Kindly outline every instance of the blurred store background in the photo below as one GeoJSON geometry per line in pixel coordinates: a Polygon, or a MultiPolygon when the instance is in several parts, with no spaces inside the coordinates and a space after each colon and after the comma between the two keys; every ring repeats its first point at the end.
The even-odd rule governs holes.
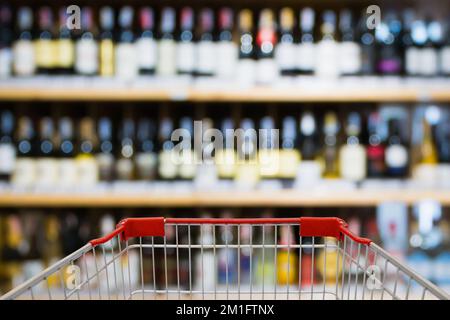
{"type": "MultiPolygon", "coordinates": [[[[81,246],[89,240],[109,232],[123,217],[150,216],[181,217],[248,217],[339,216],[347,221],[352,231],[373,240],[439,286],[450,289],[450,3],[443,1],[288,0],[246,1],[227,0],[111,1],[1,1],[0,11],[0,294],[5,292],[81,246]],[[227,129],[279,129],[279,150],[270,149],[278,140],[270,134],[259,148],[250,140],[224,145],[224,149],[214,153],[215,163],[192,165],[194,154],[188,153],[173,163],[171,133],[176,128],[186,129],[195,139],[194,120],[202,120],[202,129],[217,128],[227,137],[227,129]],[[70,30],[67,25],[67,5],[81,6],[80,29],[70,30]],[[375,4],[381,9],[381,19],[374,30],[368,22],[367,6],[375,4]],[[273,163],[271,170],[261,170],[263,163],[273,163]]],[[[218,282],[223,276],[223,264],[216,267],[218,282]]],[[[218,243],[228,236],[218,233],[218,243]]]]}

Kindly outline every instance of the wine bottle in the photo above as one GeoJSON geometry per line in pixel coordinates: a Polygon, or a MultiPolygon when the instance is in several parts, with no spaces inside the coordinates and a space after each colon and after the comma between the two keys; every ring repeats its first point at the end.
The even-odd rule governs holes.
{"type": "Polygon", "coordinates": [[[302,160],[299,164],[294,187],[307,188],[314,186],[320,179],[322,175],[322,168],[319,156],[318,139],[318,132],[316,120],[313,113],[309,111],[305,111],[302,115],[299,122],[300,126],[299,135],[299,140],[298,138],[300,152],[302,156],[302,160]]]}
{"type": "Polygon", "coordinates": [[[59,156],[58,163],[59,171],[58,175],[59,185],[63,187],[75,187],[77,184],[77,166],[75,160],[75,140],[73,122],[71,118],[67,117],[62,117],[58,122],[59,143],[58,150],[59,156]]]}
{"type": "Polygon", "coordinates": [[[440,123],[437,131],[436,138],[438,147],[439,163],[444,163],[448,165],[450,162],[450,121],[448,121],[448,116],[447,119],[446,119],[440,123]]]}
{"type": "Polygon", "coordinates": [[[135,175],[135,164],[134,160],[135,152],[135,124],[134,120],[130,118],[127,118],[122,121],[121,127],[119,131],[119,139],[120,145],[119,152],[116,163],[116,175],[117,179],[127,181],[134,179],[135,175]]]}
{"type": "Polygon", "coordinates": [[[430,122],[424,116],[423,123],[423,134],[422,143],[420,147],[420,164],[435,165],[438,163],[438,154],[437,150],[433,136],[432,128],[430,122]]]}
{"type": "Polygon", "coordinates": [[[159,32],[158,54],[158,58],[157,69],[156,71],[158,75],[166,77],[174,76],[176,73],[176,45],[174,33],[175,27],[175,13],[174,9],[169,7],[165,7],[162,11],[161,16],[159,32]]]}
{"type": "Polygon", "coordinates": [[[9,6],[3,4],[0,8],[0,78],[4,78],[9,77],[12,73],[12,59],[13,57],[11,48],[12,44],[13,37],[12,22],[12,12],[9,6]]]}
{"type": "Polygon", "coordinates": [[[32,121],[29,117],[22,116],[17,120],[16,143],[17,157],[12,178],[13,185],[19,188],[29,188],[35,184],[36,180],[36,163],[35,158],[37,154],[36,136],[32,121]]]}
{"type": "Polygon", "coordinates": [[[439,21],[433,21],[430,19],[426,19],[426,24],[427,40],[424,45],[421,51],[420,68],[420,75],[427,77],[433,77],[438,75],[439,69],[438,60],[438,56],[440,49],[442,45],[443,34],[442,27],[439,21]]]}
{"type": "Polygon", "coordinates": [[[315,69],[315,74],[321,77],[334,78],[339,75],[339,65],[338,44],[336,41],[336,14],[330,10],[325,10],[322,15],[322,22],[320,27],[321,39],[317,44],[316,50],[315,69]]]}
{"type": "Polygon", "coordinates": [[[99,144],[100,142],[99,152],[96,156],[97,161],[99,170],[99,181],[110,182],[114,179],[115,175],[115,162],[114,153],[113,134],[113,130],[111,120],[107,117],[101,117],[98,122],[98,128],[99,144]]]}
{"type": "Polygon", "coordinates": [[[156,147],[155,143],[156,131],[156,125],[151,119],[145,118],[139,121],[138,124],[136,138],[137,145],[136,146],[136,154],[135,158],[137,178],[141,180],[154,180],[156,176],[157,161],[157,157],[155,151],[156,147]]]}
{"type": "Polygon", "coordinates": [[[186,180],[191,180],[195,177],[196,171],[196,167],[194,147],[194,139],[193,120],[189,117],[183,117],[180,121],[180,128],[184,130],[188,134],[181,142],[182,146],[182,150],[180,154],[180,163],[178,169],[178,175],[181,179],[186,180]]]}
{"type": "Polygon", "coordinates": [[[51,9],[48,7],[41,7],[38,12],[38,25],[39,29],[37,38],[35,40],[35,55],[37,71],[40,74],[50,74],[54,71],[56,57],[55,48],[54,42],[55,36],[53,29],[53,15],[51,9]]]}
{"type": "Polygon", "coordinates": [[[315,11],[311,8],[307,7],[302,9],[300,15],[300,29],[301,34],[297,52],[297,65],[298,73],[305,75],[312,75],[315,71],[315,52],[314,33],[315,11]]]}
{"type": "Polygon", "coordinates": [[[3,111],[0,115],[0,177],[0,181],[9,181],[14,170],[16,159],[16,150],[14,144],[13,136],[14,124],[14,118],[12,112],[8,111],[3,111]]]}
{"type": "Polygon", "coordinates": [[[257,62],[256,79],[259,84],[268,85],[273,83],[278,78],[278,69],[274,57],[275,47],[277,44],[277,38],[273,13],[273,11],[269,9],[263,9],[260,14],[258,31],[256,39],[257,49],[257,62]]]}
{"type": "MultiPolygon", "coordinates": [[[[251,231],[251,236],[256,234],[252,244],[263,245],[265,246],[260,250],[253,250],[253,259],[252,264],[253,282],[257,288],[262,288],[263,285],[266,290],[274,290],[277,283],[277,265],[276,267],[278,250],[274,250],[271,246],[275,246],[277,243],[275,236],[278,233],[274,230],[278,227],[266,225],[260,228],[259,232],[251,231]]],[[[262,216],[265,218],[273,218],[273,213],[269,211],[262,216]]]]}
{"type": "Polygon", "coordinates": [[[180,14],[180,32],[178,36],[178,39],[176,55],[176,63],[177,73],[181,75],[193,75],[195,71],[196,47],[194,41],[194,13],[191,7],[183,7],[180,14]]]}
{"type": "Polygon", "coordinates": [[[60,8],[59,15],[59,37],[55,41],[56,50],[55,67],[57,73],[67,75],[72,74],[74,70],[75,56],[75,47],[74,42],[72,38],[71,30],[67,26],[68,15],[65,7],[60,8]]]}
{"type": "Polygon", "coordinates": [[[402,57],[400,49],[401,48],[400,39],[400,35],[402,30],[402,26],[396,15],[393,11],[389,11],[384,15],[385,19],[376,26],[375,36],[377,41],[378,52],[377,67],[378,74],[383,75],[390,75],[388,76],[400,75],[402,71],[402,57]]]}
{"type": "Polygon", "coordinates": [[[96,151],[98,144],[95,128],[94,121],[91,117],[83,117],[79,123],[77,154],[75,159],[77,164],[78,186],[89,188],[95,186],[99,179],[99,173],[98,164],[95,157],[96,151]]]}
{"type": "Polygon", "coordinates": [[[367,19],[366,14],[367,13],[363,12],[359,21],[359,39],[361,51],[361,75],[373,75],[375,72],[376,54],[375,45],[375,41],[374,30],[367,28],[367,19]]]}
{"type": "Polygon", "coordinates": [[[297,57],[296,46],[294,42],[294,26],[295,22],[294,13],[291,8],[286,7],[281,9],[279,19],[280,23],[279,32],[279,42],[275,50],[275,58],[277,62],[278,67],[280,71],[281,75],[290,76],[295,75],[297,68],[297,57]]]}
{"type": "MultiPolygon", "coordinates": [[[[60,235],[60,223],[59,218],[56,214],[52,214],[45,217],[44,224],[44,236],[45,250],[43,250],[43,256],[41,257],[44,261],[45,265],[48,266],[52,265],[61,259],[62,251],[60,235]]],[[[49,285],[55,287],[60,285],[61,278],[55,275],[51,275],[48,279],[49,285]]],[[[40,230],[36,231],[39,232],[40,230]]]]}
{"type": "Polygon", "coordinates": [[[211,76],[215,75],[216,69],[216,47],[214,35],[214,14],[212,10],[213,9],[205,8],[200,11],[199,20],[200,27],[199,31],[197,47],[197,51],[196,76],[211,76]]]}
{"type": "Polygon", "coordinates": [[[17,14],[17,23],[15,41],[13,45],[13,71],[16,76],[32,76],[36,71],[35,53],[33,43],[33,13],[30,7],[20,7],[17,14]]]}
{"type": "Polygon", "coordinates": [[[342,76],[349,76],[356,75],[360,73],[362,64],[361,61],[361,48],[359,44],[355,41],[355,37],[354,32],[355,27],[351,11],[348,9],[344,9],[340,11],[339,26],[341,37],[341,41],[339,45],[339,71],[342,76]]]}
{"type": "Polygon", "coordinates": [[[137,48],[137,62],[140,74],[151,75],[155,73],[157,58],[157,44],[155,40],[154,27],[154,15],[153,10],[149,7],[142,7],[139,13],[140,33],[139,37],[136,42],[137,48]]]}
{"type": "Polygon", "coordinates": [[[294,232],[292,226],[284,225],[280,227],[280,239],[278,243],[282,247],[279,251],[277,257],[277,281],[279,285],[283,285],[288,286],[292,284],[296,284],[298,277],[298,256],[296,250],[292,250],[292,248],[296,243],[294,232]]]}
{"type": "Polygon", "coordinates": [[[133,24],[134,12],[133,8],[129,6],[121,7],[118,20],[120,29],[119,38],[116,44],[115,51],[115,73],[118,78],[126,80],[132,80],[138,75],[138,68],[136,47],[134,42],[135,40],[135,35],[133,31],[133,24]]]}
{"type": "Polygon", "coordinates": [[[158,175],[161,180],[171,180],[175,178],[178,172],[178,159],[175,155],[175,153],[173,150],[174,144],[171,140],[171,136],[173,129],[173,123],[171,119],[167,117],[163,118],[160,123],[158,138],[159,142],[158,169],[158,175]]]}
{"type": "Polygon", "coordinates": [[[220,137],[215,136],[215,130],[213,130],[213,120],[205,116],[201,121],[201,130],[195,130],[194,132],[197,136],[191,144],[193,144],[197,141],[202,141],[201,150],[201,155],[198,149],[194,149],[195,152],[193,156],[194,160],[196,160],[200,157],[199,165],[195,167],[195,173],[194,186],[199,190],[210,190],[218,185],[217,176],[218,178],[217,169],[214,160],[216,152],[216,147],[215,143],[220,137]]]}
{"type": "Polygon", "coordinates": [[[401,128],[401,123],[399,119],[391,119],[389,122],[389,134],[388,145],[385,152],[385,158],[387,173],[388,176],[392,177],[401,178],[406,177],[408,171],[409,157],[407,149],[400,130],[401,128]]]}
{"type": "Polygon", "coordinates": [[[446,40],[441,49],[439,53],[439,64],[440,74],[445,76],[449,76],[450,74],[450,23],[447,23],[445,33],[444,39],[446,39],[446,40]]]}
{"type": "Polygon", "coordinates": [[[266,116],[261,119],[260,124],[259,137],[260,141],[259,142],[258,159],[260,171],[260,175],[262,179],[273,179],[278,178],[279,174],[279,148],[278,141],[279,141],[277,132],[275,130],[275,126],[274,119],[270,116],[266,116]]]}
{"type": "Polygon", "coordinates": [[[236,72],[238,56],[238,49],[236,44],[233,40],[234,17],[233,10],[230,8],[225,7],[220,9],[219,14],[219,32],[216,52],[217,52],[216,74],[219,78],[230,79],[234,78],[236,72]]]}
{"type": "Polygon", "coordinates": [[[221,128],[221,132],[224,139],[223,148],[222,150],[216,150],[215,159],[219,178],[225,180],[233,179],[235,175],[236,169],[236,155],[234,141],[234,127],[233,122],[231,118],[225,118],[222,122],[221,128]]]}
{"type": "Polygon", "coordinates": [[[244,118],[241,122],[241,129],[238,134],[237,155],[237,165],[235,178],[235,182],[238,188],[247,189],[253,189],[259,181],[260,175],[257,153],[257,132],[256,132],[253,120],[249,118],[244,118]]]}
{"type": "Polygon", "coordinates": [[[327,112],[325,115],[323,132],[324,136],[323,153],[323,159],[324,163],[323,174],[324,178],[339,178],[338,155],[338,143],[339,125],[337,117],[334,112],[327,112]]]}
{"type": "Polygon", "coordinates": [[[255,42],[253,34],[253,19],[252,12],[248,9],[244,9],[239,12],[239,57],[237,71],[237,77],[238,81],[245,85],[251,85],[255,80],[256,67],[255,56],[256,49],[255,42]]]}
{"type": "Polygon", "coordinates": [[[318,134],[316,121],[314,117],[313,113],[306,111],[302,116],[300,120],[300,129],[299,134],[300,150],[303,160],[313,161],[316,160],[318,153],[317,142],[318,134]]]}
{"type": "Polygon", "coordinates": [[[114,10],[110,7],[107,6],[100,9],[100,26],[101,30],[99,46],[100,72],[100,76],[105,77],[112,77],[115,73],[114,67],[115,65],[115,55],[114,30],[114,10]]]}
{"type": "Polygon", "coordinates": [[[55,129],[53,120],[49,117],[43,117],[39,123],[39,147],[38,156],[36,164],[36,186],[40,188],[51,188],[55,187],[58,181],[58,163],[56,159],[57,152],[55,142],[55,129]]]}
{"type": "Polygon", "coordinates": [[[97,74],[99,70],[99,52],[97,38],[97,30],[94,24],[93,17],[93,13],[91,7],[84,7],[81,11],[81,28],[82,32],[80,36],[77,40],[75,46],[76,57],[75,62],[75,70],[77,74],[87,76],[92,76],[97,74]]]}
{"type": "MultiPolygon", "coordinates": [[[[384,176],[386,172],[385,151],[385,147],[383,143],[382,139],[380,135],[380,129],[381,123],[380,116],[378,112],[374,112],[369,115],[368,123],[368,127],[369,137],[367,149],[367,171],[369,177],[380,177],[384,176]]],[[[394,139],[393,140],[394,144],[399,142],[394,139]]],[[[397,158],[396,157],[395,153],[393,158],[397,158]]],[[[396,152],[394,147],[393,151],[396,152]]]]}
{"type": "Polygon", "coordinates": [[[298,165],[300,161],[301,157],[300,153],[297,147],[297,128],[296,121],[294,117],[288,116],[283,119],[282,130],[282,140],[281,149],[279,153],[280,160],[279,167],[279,176],[281,179],[285,179],[289,180],[294,179],[297,173],[298,165]]]}
{"type": "Polygon", "coordinates": [[[352,181],[358,181],[362,180],[366,177],[367,167],[367,159],[365,147],[360,143],[361,125],[361,119],[359,114],[355,112],[351,112],[348,116],[346,127],[346,131],[347,139],[346,144],[341,147],[339,155],[339,164],[340,174],[342,178],[352,181]]]}
{"type": "Polygon", "coordinates": [[[408,76],[418,76],[420,67],[420,49],[423,45],[425,41],[426,33],[425,24],[421,20],[415,21],[415,14],[413,9],[407,9],[403,12],[403,16],[404,34],[402,40],[405,52],[404,57],[404,64],[405,74],[408,76]]]}

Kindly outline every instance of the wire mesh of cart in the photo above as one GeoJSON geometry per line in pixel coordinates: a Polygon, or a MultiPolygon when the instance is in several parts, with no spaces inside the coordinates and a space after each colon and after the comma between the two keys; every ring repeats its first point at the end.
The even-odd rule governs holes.
{"type": "Polygon", "coordinates": [[[303,217],[298,218],[220,219],[206,218],[130,218],[121,221],[113,232],[86,245],[4,295],[1,299],[206,299],[290,299],[449,299],[448,294],[406,266],[399,260],[369,240],[352,234],[343,220],[336,218],[303,217]]]}

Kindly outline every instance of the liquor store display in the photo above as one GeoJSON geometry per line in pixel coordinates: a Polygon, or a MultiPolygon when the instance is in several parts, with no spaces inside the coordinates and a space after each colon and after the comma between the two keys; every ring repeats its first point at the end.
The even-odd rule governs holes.
{"type": "MultiPolygon", "coordinates": [[[[387,182],[394,188],[449,189],[450,161],[450,134],[448,106],[420,106],[409,108],[382,105],[377,108],[362,107],[357,111],[339,112],[325,108],[304,111],[292,110],[286,106],[261,108],[252,114],[245,108],[222,107],[222,117],[208,107],[174,108],[168,118],[166,108],[152,108],[151,112],[137,111],[137,107],[116,107],[116,114],[124,113],[120,119],[110,115],[89,116],[52,115],[51,111],[45,116],[42,111],[39,118],[30,115],[30,106],[17,111],[6,109],[1,112],[1,154],[3,159],[0,169],[3,180],[9,183],[2,189],[20,192],[123,192],[127,189],[140,193],[174,188],[200,191],[263,190],[293,189],[298,190],[348,190],[374,188],[383,189],[387,182]],[[187,135],[174,140],[173,132],[178,127],[187,135]],[[238,120],[231,116],[236,110],[242,113],[238,120]],[[204,109],[205,117],[199,117],[194,114],[204,109]],[[220,145],[214,143],[212,139],[220,139],[220,145]]],[[[52,112],[61,113],[58,107],[52,112]]]]}
{"type": "Polygon", "coordinates": [[[8,6],[2,6],[2,36],[0,40],[2,71],[2,78],[12,76],[25,77],[37,74],[53,75],[57,74],[112,77],[129,80],[135,79],[139,75],[153,75],[167,77],[187,75],[199,77],[214,77],[239,81],[240,85],[251,84],[271,85],[278,81],[280,76],[313,75],[330,79],[341,76],[370,75],[380,75],[422,77],[448,76],[450,72],[449,26],[444,22],[447,17],[425,15],[421,12],[406,8],[400,11],[388,10],[379,25],[373,30],[368,28],[366,12],[347,9],[318,11],[311,7],[254,10],[248,9],[234,10],[228,7],[213,10],[207,7],[195,10],[189,7],[176,8],[166,7],[156,10],[150,7],[103,7],[95,10],[90,7],[82,7],[80,29],[70,30],[66,23],[68,17],[65,7],[55,9],[43,6],[34,10],[28,7],[20,7],[13,11],[8,6]]]}
{"type": "MultiPolygon", "coordinates": [[[[366,4],[353,1],[285,2],[214,3],[207,1],[152,3],[148,1],[81,3],[80,28],[69,28],[65,1],[25,3],[0,2],[0,295],[92,240],[109,232],[123,218],[149,216],[182,217],[266,217],[337,216],[349,222],[349,230],[370,239],[442,288],[450,289],[450,29],[448,3],[398,1],[398,6],[381,1],[381,21],[372,29],[367,22],[366,4]]],[[[214,259],[207,249],[202,258],[195,249],[191,256],[167,246],[167,271],[157,266],[155,276],[145,269],[142,278],[159,289],[180,287],[184,290],[228,286],[232,289],[239,283],[260,286],[263,272],[265,281],[283,290],[300,282],[303,288],[336,282],[336,251],[314,256],[308,249],[288,253],[280,248],[276,257],[271,250],[219,248],[214,259]],[[209,272],[201,281],[200,259],[209,272]],[[327,261],[327,274],[320,268],[327,261]],[[299,271],[299,260],[305,268],[299,271]]],[[[168,228],[165,233],[169,242],[205,244],[262,243],[298,245],[298,226],[252,233],[247,227],[229,229],[219,226],[192,233],[168,228]]],[[[138,286],[139,258],[132,251],[127,261],[118,259],[123,268],[134,271],[129,280],[133,287],[138,286]]],[[[105,290],[106,280],[99,278],[92,283],[94,290],[105,290]]],[[[150,255],[144,248],[144,264],[164,256],[150,255]]],[[[49,277],[48,284],[56,292],[61,280],[49,277]]],[[[97,261],[104,261],[110,253],[98,251],[97,261]]],[[[37,297],[46,295],[46,288],[35,287],[37,297]]],[[[358,269],[348,271],[358,279],[358,269]]],[[[387,271],[385,280],[396,278],[387,271]]],[[[305,236],[303,245],[313,241],[305,236]]],[[[334,239],[324,238],[332,246],[334,239]]]]}

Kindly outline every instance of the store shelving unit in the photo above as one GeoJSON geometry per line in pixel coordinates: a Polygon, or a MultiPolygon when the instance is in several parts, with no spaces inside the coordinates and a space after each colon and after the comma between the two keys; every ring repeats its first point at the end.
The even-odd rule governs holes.
{"type": "Polygon", "coordinates": [[[400,201],[411,205],[421,200],[429,199],[438,201],[445,206],[450,206],[450,191],[430,190],[365,190],[343,191],[315,191],[285,190],[281,191],[247,191],[243,192],[233,191],[209,192],[165,192],[121,194],[111,192],[97,193],[60,193],[56,194],[50,193],[0,193],[0,207],[13,207],[17,208],[36,207],[90,207],[94,208],[115,207],[199,207],[262,207],[266,206],[279,207],[371,207],[386,201],[400,201]]]}
{"type": "Polygon", "coordinates": [[[290,102],[294,103],[311,102],[414,102],[431,102],[442,103],[450,101],[450,85],[439,88],[423,88],[401,85],[367,87],[369,86],[354,87],[341,86],[323,87],[302,87],[274,88],[256,87],[245,89],[222,88],[218,89],[204,89],[193,86],[185,86],[165,89],[148,87],[120,86],[98,88],[92,87],[62,87],[58,88],[25,86],[0,86],[0,101],[129,101],[178,101],[201,102],[290,102]]]}

